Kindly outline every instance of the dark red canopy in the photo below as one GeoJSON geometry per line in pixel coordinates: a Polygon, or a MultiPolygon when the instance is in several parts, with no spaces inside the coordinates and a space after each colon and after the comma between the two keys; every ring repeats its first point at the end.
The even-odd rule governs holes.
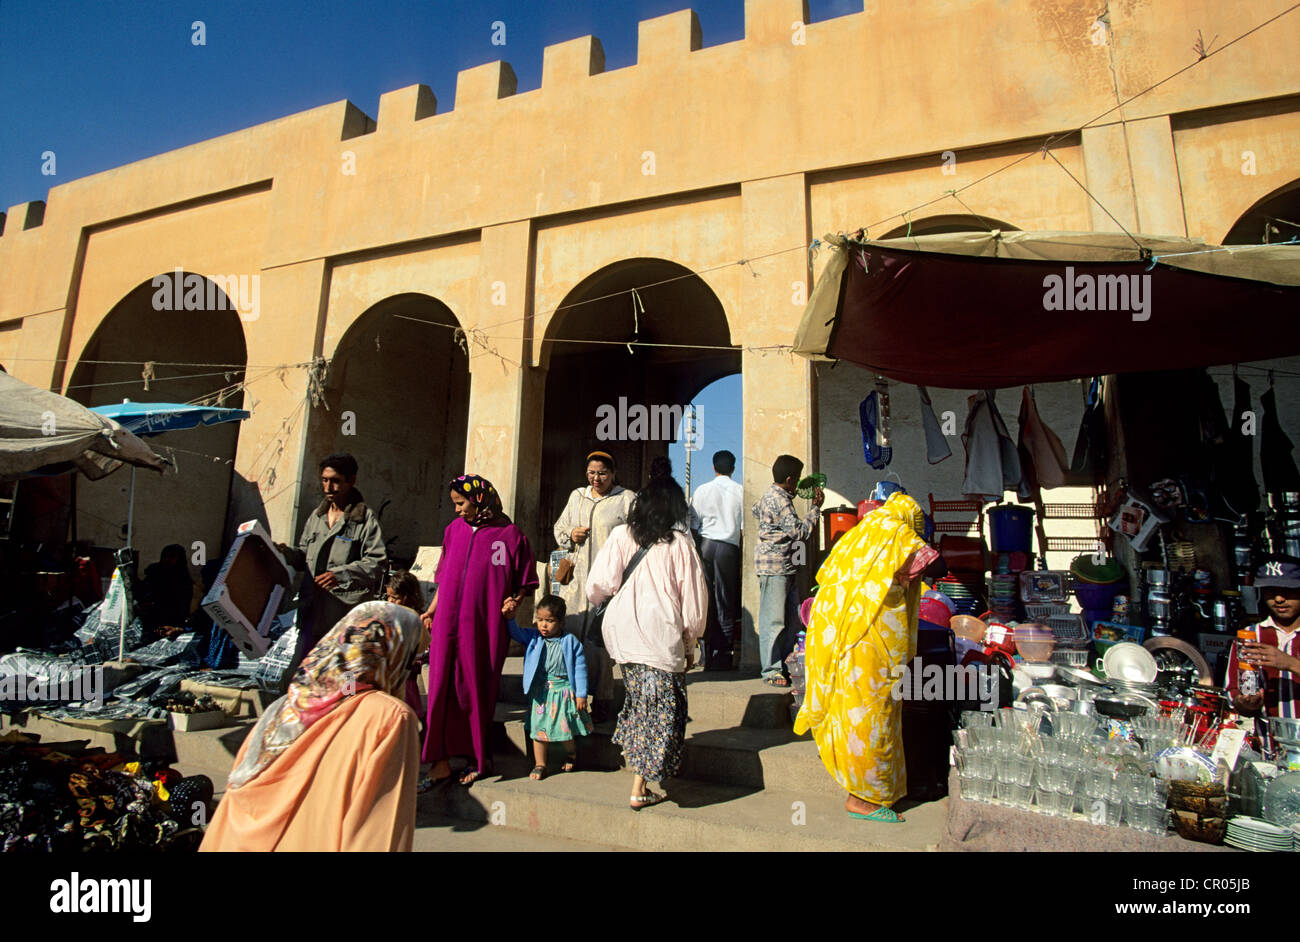
{"type": "Polygon", "coordinates": [[[1017,233],[970,233],[868,242],[845,239],[832,242],[833,257],[811,298],[796,343],[796,351],[808,356],[848,360],[894,380],[929,386],[968,389],[1007,387],[1105,374],[1203,367],[1300,354],[1300,246],[1217,247],[1190,240],[1137,237],[1150,252],[1146,259],[1126,236],[1094,233],[1017,233]]]}

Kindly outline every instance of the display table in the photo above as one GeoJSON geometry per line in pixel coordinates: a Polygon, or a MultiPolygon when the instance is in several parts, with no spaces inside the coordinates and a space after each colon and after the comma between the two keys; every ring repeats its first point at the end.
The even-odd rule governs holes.
{"type": "Polygon", "coordinates": [[[1094,825],[1082,819],[1066,819],[1003,806],[965,800],[961,797],[959,778],[955,769],[950,771],[947,828],[938,846],[939,851],[968,851],[1167,852],[1237,852],[1234,848],[1185,840],[1171,830],[1164,837],[1125,827],[1111,827],[1094,825]]]}

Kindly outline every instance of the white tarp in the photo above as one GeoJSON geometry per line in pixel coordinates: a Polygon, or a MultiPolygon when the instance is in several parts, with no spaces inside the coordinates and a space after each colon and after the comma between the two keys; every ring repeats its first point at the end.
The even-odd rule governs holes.
{"type": "Polygon", "coordinates": [[[46,466],[67,464],[80,470],[91,479],[103,478],[125,463],[162,471],[167,463],[139,438],[111,419],[98,415],[67,397],[32,386],[0,371],[0,480],[14,480],[46,466]]]}

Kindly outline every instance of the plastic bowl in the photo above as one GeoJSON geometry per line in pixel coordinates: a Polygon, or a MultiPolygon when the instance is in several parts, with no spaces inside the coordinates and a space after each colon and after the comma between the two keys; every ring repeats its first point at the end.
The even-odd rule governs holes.
{"type": "Polygon", "coordinates": [[[987,632],[988,626],[979,618],[969,615],[953,615],[949,622],[949,626],[958,637],[973,642],[982,642],[987,632]]]}
{"type": "Polygon", "coordinates": [[[1044,640],[1032,640],[1019,637],[1018,632],[1015,640],[1017,652],[1027,661],[1032,662],[1048,662],[1055,647],[1055,640],[1051,638],[1044,640]]]}

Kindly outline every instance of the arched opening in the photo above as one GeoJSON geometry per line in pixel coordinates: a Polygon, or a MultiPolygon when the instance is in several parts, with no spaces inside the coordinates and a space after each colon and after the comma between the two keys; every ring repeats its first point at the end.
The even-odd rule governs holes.
{"type": "Polygon", "coordinates": [[[993,230],[1008,231],[1019,231],[1018,227],[995,219],[969,214],[950,214],[929,217],[902,224],[885,234],[882,239],[904,238],[910,235],[915,236],[970,232],[988,232],[993,230]]]}
{"type": "MultiPolygon", "coordinates": [[[[703,388],[725,376],[741,372],[741,353],[733,348],[726,313],[713,291],[691,270],[667,260],[644,258],[616,262],[589,276],[568,294],[546,334],[542,360],[548,364],[544,413],[540,521],[544,548],[554,547],[550,531],[572,489],[584,484],[584,457],[596,448],[611,453],[619,464],[618,481],[629,489],[641,486],[651,459],[668,454],[669,444],[680,436],[680,418],[684,409],[703,388]],[[625,346],[631,342],[663,346],[625,346]]],[[[674,460],[674,475],[682,481],[681,466],[674,460]]]]}
{"type": "Polygon", "coordinates": [[[459,321],[445,304],[427,295],[411,293],[393,296],[372,306],[349,328],[330,359],[323,406],[312,408],[302,476],[299,525],[322,499],[317,472],[319,460],[334,452],[350,452],[359,463],[357,486],[370,507],[379,514],[391,561],[408,566],[421,545],[439,545],[451,512],[446,503],[445,484],[464,471],[468,415],[469,374],[467,359],[453,337],[459,321]]]}
{"type": "Polygon", "coordinates": [[[1222,245],[1271,244],[1285,242],[1300,236],[1300,178],[1273,192],[1258,202],[1239,218],[1223,239],[1222,245]]]}
{"type": "MultiPolygon", "coordinates": [[[[87,406],[99,406],[124,401],[190,403],[201,399],[230,408],[244,408],[245,396],[240,383],[244,380],[248,354],[236,303],[211,279],[186,273],[170,273],[140,284],[115,305],[96,330],[73,369],[64,394],[87,406]],[[227,389],[219,403],[214,396],[227,389]]],[[[151,472],[135,474],[133,543],[144,565],[156,561],[163,545],[181,543],[191,556],[201,541],[204,557],[219,559],[227,532],[227,510],[232,488],[239,422],[155,435],[147,440],[154,450],[175,460],[175,469],[161,476],[151,472]]],[[[77,538],[115,549],[125,544],[130,475],[125,469],[99,481],[77,482],[77,538]]]]}
{"type": "Polygon", "coordinates": [[[720,450],[730,451],[736,458],[736,472],[731,476],[738,482],[742,482],[744,472],[742,386],[740,373],[733,373],[709,383],[687,400],[696,407],[696,427],[695,442],[698,447],[690,456],[689,467],[683,435],[671,445],[668,452],[678,481],[691,493],[700,485],[713,479],[712,456],[720,450]]]}

